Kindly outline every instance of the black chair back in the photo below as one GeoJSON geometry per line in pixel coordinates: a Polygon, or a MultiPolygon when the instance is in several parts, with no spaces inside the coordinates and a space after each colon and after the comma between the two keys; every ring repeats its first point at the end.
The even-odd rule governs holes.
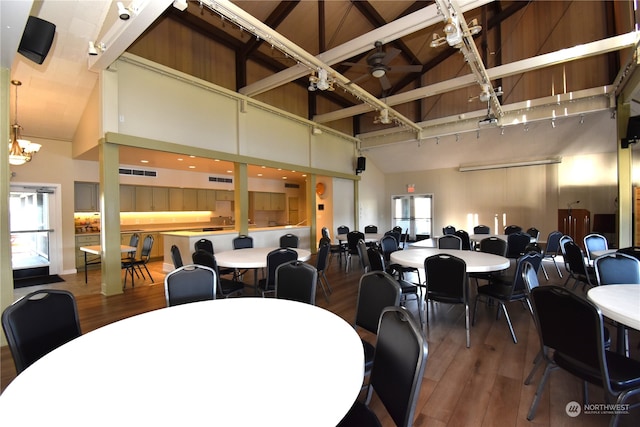
{"type": "Polygon", "coordinates": [[[507,243],[506,241],[494,236],[493,236],[482,239],[480,242],[479,250],[482,252],[501,256],[506,257],[507,251],[507,243]]]}
{"type": "Polygon", "coordinates": [[[216,275],[216,296],[226,298],[231,295],[243,293],[244,287],[244,283],[235,278],[232,280],[222,277],[214,255],[203,249],[198,249],[192,255],[193,264],[198,265],[205,266],[213,269],[216,275]]]}
{"type": "Polygon", "coordinates": [[[461,249],[464,250],[471,250],[471,243],[469,235],[465,230],[455,230],[457,231],[453,234],[457,236],[461,239],[461,249]]]}
{"type": "Polygon", "coordinates": [[[146,235],[143,241],[143,246],[141,250],[141,259],[145,264],[150,258],[151,252],[154,242],[154,237],[151,235],[146,235]]]}
{"type": "Polygon", "coordinates": [[[168,307],[193,302],[209,300],[214,300],[216,296],[216,289],[217,277],[215,272],[212,268],[202,265],[186,265],[168,273],[165,277],[165,294],[166,302],[168,307]]]}
{"type": "Polygon", "coordinates": [[[401,306],[385,308],[380,317],[377,342],[370,382],[373,388],[397,426],[408,426],[413,425],[414,415],[426,364],[428,351],[426,341],[423,336],[420,326],[411,313],[405,308],[401,306]]]}
{"type": "Polygon", "coordinates": [[[623,284],[640,284],[640,262],[637,258],[621,253],[613,253],[601,256],[595,259],[594,264],[598,285],[623,284]]]}
{"type": "Polygon", "coordinates": [[[392,235],[385,235],[380,241],[380,248],[386,262],[390,261],[390,254],[396,251],[399,250],[398,243],[397,239],[392,235]]]}
{"type": "Polygon", "coordinates": [[[533,240],[537,242],[538,240],[540,235],[540,231],[537,228],[533,227],[529,227],[531,228],[527,229],[526,234],[529,234],[533,240]]]}
{"type": "Polygon", "coordinates": [[[178,268],[184,266],[179,248],[175,245],[172,245],[170,250],[171,252],[172,261],[174,265],[174,268],[178,268]]]}
{"type": "Polygon", "coordinates": [[[329,256],[331,247],[329,242],[321,240],[318,251],[316,257],[316,268],[318,272],[324,272],[327,266],[329,256]]]}
{"type": "Polygon", "coordinates": [[[371,266],[367,250],[367,246],[364,240],[360,239],[357,244],[357,249],[358,255],[360,262],[361,267],[365,273],[371,270],[371,266]]]}
{"type": "Polygon", "coordinates": [[[275,283],[276,269],[282,264],[292,261],[297,260],[298,256],[297,252],[295,250],[287,248],[280,248],[267,253],[267,270],[266,283],[263,291],[275,291],[275,283]]]}
{"type": "Polygon", "coordinates": [[[594,251],[607,250],[608,248],[608,244],[607,239],[603,236],[597,233],[593,233],[584,237],[583,241],[587,257],[590,259],[594,259],[596,258],[590,253],[594,251]]]}
{"type": "Polygon", "coordinates": [[[275,290],[276,298],[292,300],[315,305],[315,300],[318,275],[318,270],[309,264],[295,260],[279,265],[276,270],[275,275],[275,290]]]}
{"type": "Polygon", "coordinates": [[[449,249],[462,250],[462,240],[457,236],[453,234],[448,234],[450,235],[445,235],[438,238],[438,249],[449,249]]]}
{"type": "Polygon", "coordinates": [[[463,303],[468,304],[469,299],[466,266],[464,260],[449,254],[439,254],[425,258],[424,263],[425,274],[426,280],[426,298],[447,303],[463,303]]]}
{"type": "Polygon", "coordinates": [[[524,254],[527,246],[531,241],[531,236],[525,233],[519,232],[515,232],[508,234],[507,241],[507,258],[517,258],[524,254]]]}
{"type": "Polygon", "coordinates": [[[357,245],[359,240],[364,240],[365,237],[363,232],[357,231],[352,231],[347,234],[347,237],[348,253],[353,255],[353,254],[357,255],[358,253],[357,245]]]}
{"type": "Polygon", "coordinates": [[[370,266],[370,271],[382,271],[382,272],[386,271],[386,266],[384,256],[377,247],[369,247],[367,250],[367,254],[370,266]]]}
{"type": "Polygon", "coordinates": [[[196,251],[200,249],[204,250],[212,254],[214,254],[214,250],[212,241],[204,238],[199,240],[194,243],[194,250],[196,251]]]}
{"type": "Polygon", "coordinates": [[[279,244],[281,248],[298,248],[299,242],[299,237],[296,235],[290,233],[284,234],[286,235],[281,236],[279,240],[279,244]]]}
{"type": "Polygon", "coordinates": [[[356,310],[355,326],[360,327],[372,333],[376,334],[378,330],[379,319],[385,307],[392,306],[398,306],[402,292],[399,284],[392,276],[382,271],[372,271],[361,276],[360,280],[356,310]]]}
{"type": "Polygon", "coordinates": [[[81,335],[76,302],[72,293],[64,290],[37,290],[23,297],[6,308],[2,314],[2,324],[18,375],[24,370],[47,353],[81,335]]]}
{"type": "Polygon", "coordinates": [[[249,236],[245,235],[240,235],[236,237],[232,240],[233,246],[234,249],[238,249],[253,248],[253,238],[249,236]]]}
{"type": "Polygon", "coordinates": [[[451,235],[455,233],[456,229],[454,226],[450,225],[443,227],[443,234],[446,235],[451,235]]]}
{"type": "Polygon", "coordinates": [[[508,225],[510,226],[506,226],[504,230],[504,234],[509,235],[515,233],[517,233],[522,232],[522,228],[520,226],[514,225],[508,225]]]}
{"type": "Polygon", "coordinates": [[[565,283],[565,287],[569,280],[573,278],[576,281],[574,289],[580,281],[585,285],[593,286],[592,280],[592,272],[589,270],[585,260],[585,255],[581,248],[573,241],[567,241],[564,245],[564,259],[569,275],[565,283]]]}
{"type": "Polygon", "coordinates": [[[377,233],[378,231],[378,227],[374,225],[368,225],[364,227],[364,232],[367,233],[377,233]]]}
{"type": "Polygon", "coordinates": [[[342,225],[337,228],[337,234],[348,234],[350,231],[349,227],[347,226],[342,225]]]}
{"type": "Polygon", "coordinates": [[[485,225],[476,225],[473,230],[474,234],[490,234],[490,227],[489,227],[485,225]]]}
{"type": "Polygon", "coordinates": [[[543,252],[545,257],[555,255],[560,255],[560,240],[562,236],[561,232],[556,230],[551,232],[548,236],[546,245],[543,252]]]}

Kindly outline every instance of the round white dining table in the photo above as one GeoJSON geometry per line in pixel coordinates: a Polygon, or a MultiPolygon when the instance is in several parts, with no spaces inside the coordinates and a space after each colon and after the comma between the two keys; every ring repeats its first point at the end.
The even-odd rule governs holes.
{"type": "MultiPolygon", "coordinates": [[[[252,269],[263,268],[267,266],[267,255],[272,251],[278,249],[277,247],[265,247],[259,248],[255,247],[253,248],[248,248],[217,252],[216,251],[215,256],[218,266],[222,267],[244,269],[252,269]]],[[[298,248],[291,248],[297,252],[299,261],[306,261],[310,259],[311,254],[310,250],[298,248]]]]}
{"type": "Polygon", "coordinates": [[[405,266],[423,269],[425,258],[442,253],[446,253],[455,256],[464,260],[466,264],[467,273],[492,272],[507,269],[510,265],[510,260],[504,257],[497,255],[475,251],[431,248],[413,248],[411,249],[392,252],[390,256],[392,263],[396,263],[405,266]]]}
{"type": "Polygon", "coordinates": [[[595,250],[590,252],[590,254],[593,261],[594,259],[604,255],[615,253],[617,252],[617,249],[605,249],[603,250],[595,250]]]}
{"type": "MultiPolygon", "coordinates": [[[[384,233],[363,233],[364,235],[364,241],[367,242],[377,242],[384,237],[384,233]]],[[[347,234],[338,234],[337,236],[336,234],[336,239],[340,242],[347,242],[347,234]]]]}
{"type": "Polygon", "coordinates": [[[14,379],[0,396],[0,412],[3,425],[15,427],[56,425],[95,426],[171,425],[176,426],[335,426],[348,411],[360,392],[363,379],[364,358],[361,339],[349,323],[323,308],[287,300],[245,297],[192,303],[156,310],[119,321],[87,333],[42,357],[14,379]]]}
{"type": "Polygon", "coordinates": [[[640,331],[640,285],[636,284],[618,284],[616,285],[606,285],[594,287],[588,290],[587,296],[595,305],[599,307],[603,315],[611,319],[640,331]]]}

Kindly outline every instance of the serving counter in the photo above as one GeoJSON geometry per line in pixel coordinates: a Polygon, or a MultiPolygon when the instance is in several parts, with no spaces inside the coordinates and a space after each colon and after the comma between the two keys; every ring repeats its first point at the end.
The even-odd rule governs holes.
{"type": "MultiPolygon", "coordinates": [[[[187,264],[191,262],[191,255],[194,251],[194,246],[195,242],[203,238],[207,239],[212,241],[215,252],[227,251],[233,249],[232,241],[239,233],[235,230],[207,231],[173,231],[161,233],[163,237],[164,244],[163,249],[164,258],[163,267],[164,272],[172,271],[174,268],[171,256],[171,249],[172,245],[176,245],[179,249],[184,263],[187,264]]],[[[254,247],[275,247],[279,246],[279,240],[282,235],[289,233],[296,235],[299,239],[299,248],[310,249],[310,226],[277,226],[275,227],[258,227],[249,229],[249,234],[253,239],[254,247]]]]}

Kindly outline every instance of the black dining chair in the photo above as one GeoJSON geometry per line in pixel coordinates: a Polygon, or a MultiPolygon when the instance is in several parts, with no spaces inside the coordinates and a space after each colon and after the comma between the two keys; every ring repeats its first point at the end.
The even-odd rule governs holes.
{"type": "Polygon", "coordinates": [[[316,296],[316,290],[318,278],[318,272],[316,268],[311,265],[297,260],[280,264],[275,271],[275,297],[279,299],[284,299],[307,303],[315,306],[316,296]]]}
{"type": "Polygon", "coordinates": [[[185,265],[168,273],[164,279],[166,305],[169,307],[198,301],[213,300],[216,298],[216,287],[217,277],[215,272],[212,268],[202,265],[191,265],[185,265]]]}
{"type": "Polygon", "coordinates": [[[267,253],[267,270],[265,278],[261,278],[258,282],[258,288],[260,291],[263,298],[268,294],[275,294],[276,288],[276,284],[275,280],[276,276],[276,269],[282,264],[292,261],[297,260],[298,256],[297,252],[293,249],[287,248],[280,248],[267,253]]]}
{"type": "Polygon", "coordinates": [[[56,348],[80,336],[81,332],[75,296],[69,291],[48,289],[34,291],[21,298],[6,308],[2,314],[2,325],[13,359],[18,375],[40,358],[56,348]]]}

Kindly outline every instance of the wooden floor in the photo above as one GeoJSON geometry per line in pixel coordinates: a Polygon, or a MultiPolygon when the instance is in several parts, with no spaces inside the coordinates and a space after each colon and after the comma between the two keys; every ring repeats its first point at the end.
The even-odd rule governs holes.
{"type": "MultiPolygon", "coordinates": [[[[415,426],[607,426],[609,419],[607,415],[580,415],[574,419],[566,415],[565,407],[570,401],[582,402],[581,383],[570,375],[559,370],[553,372],[533,422],[526,421],[526,416],[541,373],[540,371],[532,385],[526,386],[522,383],[529,372],[538,349],[538,340],[530,315],[518,302],[508,307],[519,343],[513,344],[503,316],[496,320],[496,308],[479,305],[476,325],[471,328],[471,346],[468,350],[465,345],[464,312],[463,307],[440,304],[431,304],[429,324],[425,331],[429,348],[428,359],[416,412],[415,426]]],[[[128,287],[123,294],[107,297],[100,294],[100,270],[89,271],[89,284],[85,285],[83,273],[64,276],[65,282],[42,287],[68,289],[76,295],[82,331],[85,333],[109,323],[140,313],[165,307],[162,266],[161,262],[150,263],[154,281],[137,281],[134,290],[128,287]]],[[[319,290],[317,304],[353,323],[358,282],[361,272],[355,265],[347,275],[335,259],[327,271],[333,290],[330,303],[326,302],[319,290]]],[[[2,391],[15,376],[15,369],[7,346],[0,348],[0,386],[2,391]]],[[[381,404],[374,396],[372,406],[385,426],[394,426],[381,404]]],[[[640,411],[635,410],[623,417],[622,426],[640,426],[640,411]]],[[[599,388],[590,386],[590,403],[604,403],[603,394],[599,388]]],[[[552,265],[545,263],[552,279],[547,283],[541,273],[541,284],[551,283],[562,284],[552,265]]],[[[639,359],[638,333],[632,330],[632,357],[639,359]]],[[[39,287],[30,287],[15,290],[15,298],[21,297],[39,287]]],[[[250,276],[246,281],[252,283],[250,276]]]]}

